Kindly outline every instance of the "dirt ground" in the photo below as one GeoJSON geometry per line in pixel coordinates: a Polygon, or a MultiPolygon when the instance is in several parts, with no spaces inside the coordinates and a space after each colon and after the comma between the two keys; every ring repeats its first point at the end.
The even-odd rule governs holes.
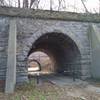
{"type": "Polygon", "coordinates": [[[3,94],[1,91],[0,96],[0,100],[100,100],[100,86],[99,82],[98,84],[93,84],[85,83],[78,85],[72,85],[58,86],[47,81],[43,82],[41,85],[37,85],[35,81],[31,80],[30,82],[16,87],[16,90],[14,94],[3,94]]]}

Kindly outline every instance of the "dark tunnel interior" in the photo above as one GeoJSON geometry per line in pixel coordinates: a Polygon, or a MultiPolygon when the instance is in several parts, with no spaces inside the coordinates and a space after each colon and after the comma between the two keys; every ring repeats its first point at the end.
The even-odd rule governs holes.
{"type": "Polygon", "coordinates": [[[68,36],[61,33],[48,33],[44,35],[37,39],[33,45],[28,55],[28,56],[32,53],[38,51],[42,51],[46,53],[52,60],[54,64],[54,69],[55,73],[59,73],[67,75],[74,75],[72,74],[73,72],[77,74],[75,75],[79,77],[81,72],[80,73],[81,69],[81,61],[80,61],[81,59],[80,52],[75,42],[69,37],[68,36]]]}

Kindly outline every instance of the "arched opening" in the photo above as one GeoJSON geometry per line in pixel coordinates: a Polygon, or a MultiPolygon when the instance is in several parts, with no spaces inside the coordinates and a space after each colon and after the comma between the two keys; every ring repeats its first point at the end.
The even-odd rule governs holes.
{"type": "Polygon", "coordinates": [[[45,53],[52,59],[53,67],[53,72],[56,74],[63,74],[63,75],[80,77],[81,73],[81,55],[77,45],[76,44],[71,38],[64,34],[60,33],[48,33],[44,35],[43,35],[36,40],[33,44],[28,54],[28,57],[33,53],[37,51],[41,51],[45,53]]]}
{"type": "Polygon", "coordinates": [[[39,72],[41,75],[54,73],[54,61],[52,57],[48,56],[45,52],[41,51],[36,51],[32,53],[31,53],[28,58],[28,71],[29,77],[31,75],[35,75],[39,72]]]}

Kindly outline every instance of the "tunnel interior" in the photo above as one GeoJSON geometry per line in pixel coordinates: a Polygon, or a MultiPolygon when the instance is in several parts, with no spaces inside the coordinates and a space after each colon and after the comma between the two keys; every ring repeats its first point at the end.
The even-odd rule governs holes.
{"type": "Polygon", "coordinates": [[[28,75],[32,75],[30,74],[35,75],[37,74],[37,71],[41,72],[39,73],[43,75],[45,74],[49,74],[54,73],[54,62],[53,58],[52,58],[44,52],[42,51],[38,51],[31,53],[29,57],[28,58],[28,75]]]}
{"type": "Polygon", "coordinates": [[[33,44],[28,54],[28,56],[37,51],[40,51],[46,53],[50,58],[53,64],[53,70],[54,68],[53,72],[55,72],[57,74],[61,74],[73,76],[74,75],[75,73],[76,77],[80,77],[81,73],[81,55],[79,50],[76,44],[69,36],[65,35],[62,33],[48,33],[44,35],[43,35],[36,40],[33,44]],[[74,74],[73,73],[74,71],[74,74]]]}

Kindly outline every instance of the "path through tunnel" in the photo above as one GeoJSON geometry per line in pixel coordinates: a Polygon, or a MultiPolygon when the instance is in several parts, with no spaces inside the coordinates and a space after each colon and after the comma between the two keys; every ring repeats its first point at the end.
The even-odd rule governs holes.
{"type": "Polygon", "coordinates": [[[80,77],[81,73],[81,55],[77,45],[76,44],[70,37],[62,33],[48,33],[44,35],[43,35],[36,40],[35,43],[34,42],[28,54],[29,57],[32,53],[39,51],[43,52],[49,56],[53,64],[52,65],[53,69],[52,72],[54,72],[56,74],[62,74],[64,75],[74,77],[72,76],[80,77]]]}

